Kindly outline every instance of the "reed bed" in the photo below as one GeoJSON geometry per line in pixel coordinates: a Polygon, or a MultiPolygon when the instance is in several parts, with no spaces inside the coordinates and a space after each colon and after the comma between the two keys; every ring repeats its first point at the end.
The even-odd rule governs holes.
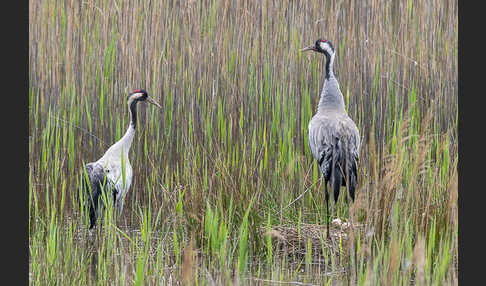
{"type": "Polygon", "coordinates": [[[457,42],[458,36],[457,1],[380,1],[215,1],[117,1],[113,0],[71,1],[46,0],[29,2],[29,284],[190,285],[269,285],[273,283],[299,283],[303,285],[431,285],[458,284],[457,175],[457,42]],[[337,51],[335,69],[349,114],[359,128],[362,139],[356,200],[349,210],[344,199],[338,202],[335,216],[352,223],[345,240],[332,241],[309,239],[308,228],[325,230],[325,204],[322,178],[307,146],[307,124],[315,111],[324,79],[325,58],[320,55],[299,53],[299,49],[320,38],[332,40],[337,51]],[[101,227],[89,234],[79,200],[79,181],[83,163],[95,161],[125,132],[129,119],[126,98],[128,92],[143,87],[163,108],[139,107],[140,123],[130,153],[134,176],[121,218],[108,209],[101,227]],[[299,242],[302,230],[307,233],[297,250],[279,251],[278,238],[270,230],[285,226],[299,242]]]}

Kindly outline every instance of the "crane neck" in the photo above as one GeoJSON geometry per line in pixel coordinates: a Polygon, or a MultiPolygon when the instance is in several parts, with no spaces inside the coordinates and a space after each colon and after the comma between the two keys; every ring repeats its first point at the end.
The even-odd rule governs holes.
{"type": "Polygon", "coordinates": [[[128,161],[128,156],[129,152],[135,133],[136,129],[137,121],[136,109],[137,101],[132,98],[128,100],[128,104],[130,116],[130,122],[128,128],[122,138],[110,147],[105,153],[102,158],[100,158],[99,162],[105,162],[112,160],[113,157],[117,159],[123,156],[127,163],[128,161]]]}
{"type": "Polygon", "coordinates": [[[139,101],[131,99],[133,100],[129,100],[128,105],[130,117],[130,122],[126,132],[125,132],[124,136],[120,139],[118,143],[123,146],[124,151],[127,155],[134,137],[137,125],[137,102],[139,101]]]}
{"type": "Polygon", "coordinates": [[[330,54],[326,53],[325,52],[326,60],[325,78],[328,79],[329,79],[332,77],[334,77],[333,65],[334,63],[335,53],[330,54]]]}
{"type": "Polygon", "coordinates": [[[129,109],[130,119],[130,123],[129,130],[131,126],[134,129],[136,129],[137,123],[137,105],[138,101],[136,100],[130,100],[128,103],[129,109]]]}
{"type": "Polygon", "coordinates": [[[318,113],[329,112],[329,111],[336,112],[342,112],[346,113],[343,95],[340,90],[339,84],[333,72],[333,64],[335,56],[335,53],[330,55],[326,53],[326,69],[325,78],[320,96],[318,107],[318,113]]]}

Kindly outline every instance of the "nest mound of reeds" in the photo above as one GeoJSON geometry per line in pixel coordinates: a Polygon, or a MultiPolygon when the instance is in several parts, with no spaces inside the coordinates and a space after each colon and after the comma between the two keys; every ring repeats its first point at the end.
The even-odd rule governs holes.
{"type": "Polygon", "coordinates": [[[325,250],[329,250],[334,251],[339,249],[339,244],[347,241],[350,229],[351,229],[351,224],[336,217],[329,226],[330,237],[326,237],[326,225],[310,224],[303,223],[299,225],[282,225],[272,226],[268,230],[266,225],[259,228],[262,235],[270,235],[275,249],[279,251],[305,254],[310,246],[312,249],[312,253],[321,253],[325,250]]]}

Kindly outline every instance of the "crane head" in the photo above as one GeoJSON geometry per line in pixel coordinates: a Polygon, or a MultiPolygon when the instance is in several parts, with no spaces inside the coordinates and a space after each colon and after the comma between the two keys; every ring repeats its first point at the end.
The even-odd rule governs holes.
{"type": "Polygon", "coordinates": [[[141,102],[146,101],[160,108],[162,107],[150,97],[148,95],[147,91],[146,91],[143,89],[138,89],[129,94],[128,99],[129,100],[135,100],[141,102]]]}
{"type": "Polygon", "coordinates": [[[334,48],[332,44],[329,40],[318,39],[315,44],[304,48],[300,50],[300,52],[309,51],[313,51],[321,53],[328,55],[330,55],[334,54],[334,48]]]}

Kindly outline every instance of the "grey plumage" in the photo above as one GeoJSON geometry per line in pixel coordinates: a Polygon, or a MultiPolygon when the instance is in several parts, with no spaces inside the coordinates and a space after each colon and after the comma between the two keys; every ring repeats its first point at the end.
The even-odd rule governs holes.
{"type": "Polygon", "coordinates": [[[89,229],[93,228],[100,213],[101,209],[99,206],[101,199],[102,190],[111,191],[114,201],[116,201],[116,197],[119,192],[114,186],[113,182],[107,178],[106,173],[103,167],[99,163],[94,162],[86,164],[86,173],[82,173],[83,179],[83,187],[86,196],[84,202],[89,215],[90,220],[90,224],[89,229]]]}
{"type": "Polygon", "coordinates": [[[337,200],[341,186],[346,186],[346,181],[349,180],[349,189],[351,198],[354,200],[354,195],[357,173],[358,153],[360,141],[357,128],[353,121],[345,114],[328,112],[327,114],[317,114],[311,119],[308,130],[309,138],[309,146],[312,152],[313,156],[318,162],[320,171],[324,176],[325,182],[330,182],[333,190],[335,200],[337,200]],[[346,176],[350,177],[347,180],[346,176]]]}
{"type": "MultiPolygon", "coordinates": [[[[329,41],[319,39],[313,46],[306,47],[300,51],[312,50],[326,55],[326,63],[325,78],[322,91],[320,97],[317,113],[312,117],[308,127],[308,143],[313,156],[317,161],[320,170],[324,177],[325,182],[324,187],[325,189],[326,209],[328,213],[328,206],[329,194],[327,188],[328,181],[330,184],[334,199],[332,212],[334,212],[334,203],[338,199],[341,186],[346,186],[349,191],[350,198],[354,201],[357,176],[357,167],[359,155],[360,140],[358,128],[351,118],[348,116],[345,108],[343,96],[340,90],[338,82],[333,73],[333,65],[335,54],[333,46],[329,41]]],[[[327,230],[329,234],[329,216],[327,219],[327,230]]]]}
{"type": "Polygon", "coordinates": [[[88,163],[85,167],[86,173],[83,172],[82,185],[85,196],[85,208],[89,215],[90,221],[90,229],[94,227],[103,207],[101,197],[104,191],[107,199],[112,199],[118,214],[122,213],[125,197],[131,185],[133,171],[128,156],[131,144],[134,138],[137,122],[136,111],[137,103],[147,101],[161,108],[153,99],[149,98],[146,90],[137,90],[129,95],[127,103],[129,108],[130,116],[130,124],[126,132],[122,138],[110,147],[100,159],[95,162],[88,163]]]}

